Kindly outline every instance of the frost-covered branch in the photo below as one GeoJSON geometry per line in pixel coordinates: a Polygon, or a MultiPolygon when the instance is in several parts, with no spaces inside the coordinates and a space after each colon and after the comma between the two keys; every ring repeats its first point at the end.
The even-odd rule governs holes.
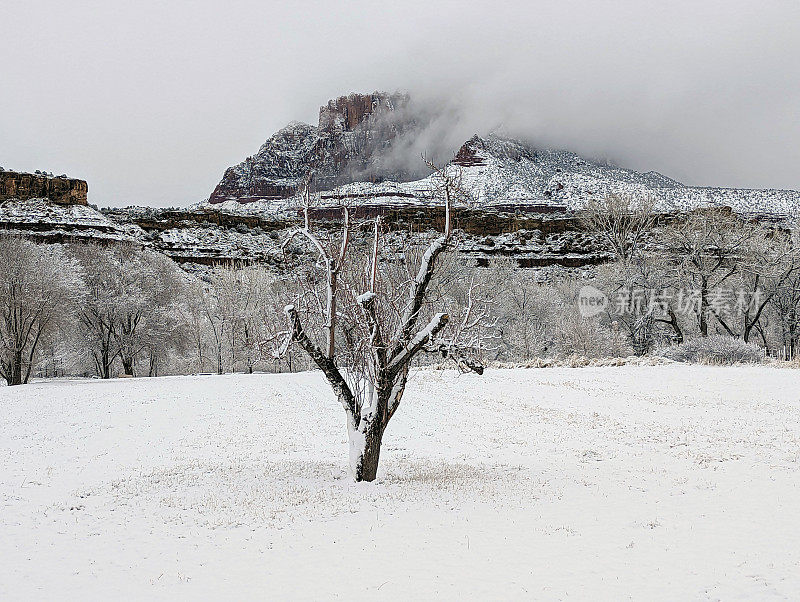
{"type": "Polygon", "coordinates": [[[414,355],[422,349],[424,345],[439,333],[447,324],[449,320],[449,316],[445,313],[437,313],[426,326],[415,334],[413,338],[400,348],[400,350],[393,357],[387,366],[387,370],[390,374],[394,374],[410,362],[414,355]]]}
{"type": "Polygon", "coordinates": [[[405,341],[409,339],[418,319],[428,287],[433,276],[436,260],[446,248],[450,237],[446,235],[440,237],[433,241],[423,254],[417,274],[412,283],[410,297],[401,319],[401,327],[397,345],[391,354],[392,360],[400,353],[405,341]]]}
{"type": "Polygon", "coordinates": [[[305,195],[304,218],[304,227],[292,231],[280,247],[284,251],[289,242],[298,236],[303,236],[309,240],[318,253],[325,270],[327,286],[326,291],[326,302],[324,312],[326,339],[325,353],[327,357],[333,358],[335,354],[335,335],[337,316],[337,288],[338,276],[344,263],[350,236],[350,216],[348,207],[343,207],[343,221],[341,241],[339,251],[336,257],[322,243],[318,237],[311,232],[310,227],[309,210],[310,204],[308,188],[306,186],[305,195]]]}

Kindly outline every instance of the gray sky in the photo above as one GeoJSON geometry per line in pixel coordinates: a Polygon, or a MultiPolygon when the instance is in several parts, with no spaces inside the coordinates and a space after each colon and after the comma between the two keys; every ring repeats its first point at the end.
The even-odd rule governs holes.
{"type": "Polygon", "coordinates": [[[0,164],[7,169],[64,173],[89,180],[90,202],[102,205],[184,205],[207,197],[227,167],[254,153],[269,135],[293,119],[316,123],[318,107],[330,98],[352,91],[402,90],[421,100],[458,106],[460,118],[451,125],[455,141],[499,127],[544,145],[567,148],[640,170],[654,169],[689,184],[800,189],[800,1],[602,1],[437,2],[338,2],[152,1],[104,2],[4,0],[0,41],[0,164]]]}

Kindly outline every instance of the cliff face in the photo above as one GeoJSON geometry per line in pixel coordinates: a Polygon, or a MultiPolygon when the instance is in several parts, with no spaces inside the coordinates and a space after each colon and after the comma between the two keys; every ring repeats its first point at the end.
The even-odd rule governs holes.
{"type": "Polygon", "coordinates": [[[407,97],[400,95],[388,95],[381,93],[369,94],[371,95],[352,94],[331,100],[326,105],[320,108],[319,117],[319,128],[324,131],[353,131],[374,113],[380,113],[394,110],[397,105],[404,105],[407,101],[407,97]]]}
{"type": "Polygon", "coordinates": [[[413,176],[385,159],[390,156],[393,143],[397,137],[413,131],[417,124],[406,110],[409,100],[407,96],[399,94],[374,93],[365,95],[353,94],[332,100],[320,108],[318,126],[292,122],[269,138],[256,154],[237,165],[227,169],[222,179],[208,199],[212,204],[233,200],[243,203],[287,198],[295,195],[309,173],[313,173],[313,190],[326,190],[341,184],[358,180],[376,182],[387,179],[406,180],[413,176]]]}
{"type": "Polygon", "coordinates": [[[35,174],[6,171],[0,171],[0,201],[11,199],[25,200],[38,198],[47,199],[54,203],[65,205],[86,205],[88,188],[86,181],[77,179],[70,179],[62,176],[54,177],[43,174],[35,174]]]}

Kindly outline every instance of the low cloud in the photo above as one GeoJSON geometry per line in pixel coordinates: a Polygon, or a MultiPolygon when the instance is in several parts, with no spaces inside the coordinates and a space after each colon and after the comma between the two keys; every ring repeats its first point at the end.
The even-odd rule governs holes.
{"type": "Polygon", "coordinates": [[[89,180],[91,203],[181,205],[207,197],[226,167],[252,154],[270,134],[292,119],[316,122],[316,109],[328,99],[351,91],[406,90],[424,111],[428,128],[398,149],[398,162],[424,151],[439,157],[452,153],[473,134],[500,130],[538,145],[564,148],[640,170],[656,170],[689,184],[800,189],[800,80],[795,74],[800,48],[800,5],[795,1],[581,1],[495,2],[488,4],[406,2],[387,6],[361,1],[338,6],[315,3],[284,5],[243,1],[147,2],[124,8],[104,3],[12,2],[4,10],[4,34],[0,40],[6,88],[0,98],[0,165],[10,169],[62,171],[89,180]]]}

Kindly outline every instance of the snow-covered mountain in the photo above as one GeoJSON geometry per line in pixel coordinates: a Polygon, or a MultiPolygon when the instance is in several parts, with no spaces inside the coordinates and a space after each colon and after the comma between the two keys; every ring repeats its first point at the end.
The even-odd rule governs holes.
{"type": "MultiPolygon", "coordinates": [[[[86,204],[86,182],[35,174],[6,174],[0,183],[0,228],[51,241],[95,240],[100,242],[129,241],[152,247],[185,264],[204,265],[238,261],[281,264],[284,257],[279,243],[302,221],[299,189],[310,175],[317,205],[315,218],[332,222],[341,219],[340,204],[360,207],[353,219],[367,218],[378,213],[385,215],[384,226],[389,230],[423,237],[441,227],[442,209],[435,195],[436,183],[417,156],[408,157],[414,137],[423,134],[431,116],[422,114],[404,95],[352,94],[331,101],[320,109],[318,126],[293,122],[268,139],[256,155],[229,169],[209,199],[189,209],[126,208],[99,211],[86,204]]],[[[454,212],[455,225],[464,235],[459,251],[482,263],[492,256],[512,257],[526,267],[566,266],[572,268],[602,263],[608,259],[608,251],[594,234],[584,231],[574,213],[588,200],[612,193],[655,199],[659,210],[666,213],[708,206],[727,206],[742,214],[755,214],[775,222],[796,216],[800,202],[799,191],[689,187],[655,172],[644,173],[585,158],[571,152],[540,148],[506,137],[490,135],[467,139],[445,168],[459,177],[467,197],[454,212]]]]}
{"type": "Polygon", "coordinates": [[[783,190],[757,190],[687,186],[654,171],[643,173],[588,159],[571,152],[547,149],[535,149],[518,141],[492,136],[483,139],[475,136],[462,146],[452,164],[462,171],[463,183],[478,205],[511,204],[550,204],[563,206],[572,211],[579,209],[589,199],[614,194],[654,198],[659,209],[665,212],[690,210],[702,206],[728,206],[740,213],[766,213],[793,214],[800,204],[800,192],[783,190]]]}
{"type": "Polygon", "coordinates": [[[357,180],[378,181],[386,179],[407,179],[419,173],[407,171],[402,162],[392,160],[392,148],[395,141],[413,133],[420,124],[407,108],[408,97],[400,94],[376,93],[370,94],[353,94],[332,100],[320,109],[318,126],[293,121],[271,136],[254,155],[226,170],[224,176],[209,198],[211,204],[232,200],[240,202],[274,200],[293,196],[309,173],[314,172],[314,186],[318,189],[329,189],[343,183],[357,180]]]}
{"type": "MultiPolygon", "coordinates": [[[[485,208],[514,206],[528,210],[560,210],[572,212],[580,208],[587,200],[613,194],[653,198],[661,211],[668,212],[689,210],[706,206],[728,206],[740,213],[794,215],[800,205],[800,192],[787,190],[761,190],[687,186],[656,172],[643,173],[588,159],[567,151],[535,148],[517,140],[491,135],[482,138],[476,135],[466,142],[458,151],[447,169],[460,172],[462,187],[470,195],[472,206],[485,208]]],[[[345,202],[373,205],[431,204],[435,182],[428,177],[411,181],[353,181],[329,189],[321,185],[320,199],[323,204],[338,204],[345,202]]],[[[276,214],[294,211],[300,200],[288,194],[288,190],[282,197],[235,196],[212,196],[210,203],[225,211],[276,214]]],[[[295,190],[299,181],[315,169],[311,163],[294,163],[296,178],[291,182],[295,190]]],[[[261,153],[262,169],[273,151],[270,146],[269,152],[261,153]]]]}

